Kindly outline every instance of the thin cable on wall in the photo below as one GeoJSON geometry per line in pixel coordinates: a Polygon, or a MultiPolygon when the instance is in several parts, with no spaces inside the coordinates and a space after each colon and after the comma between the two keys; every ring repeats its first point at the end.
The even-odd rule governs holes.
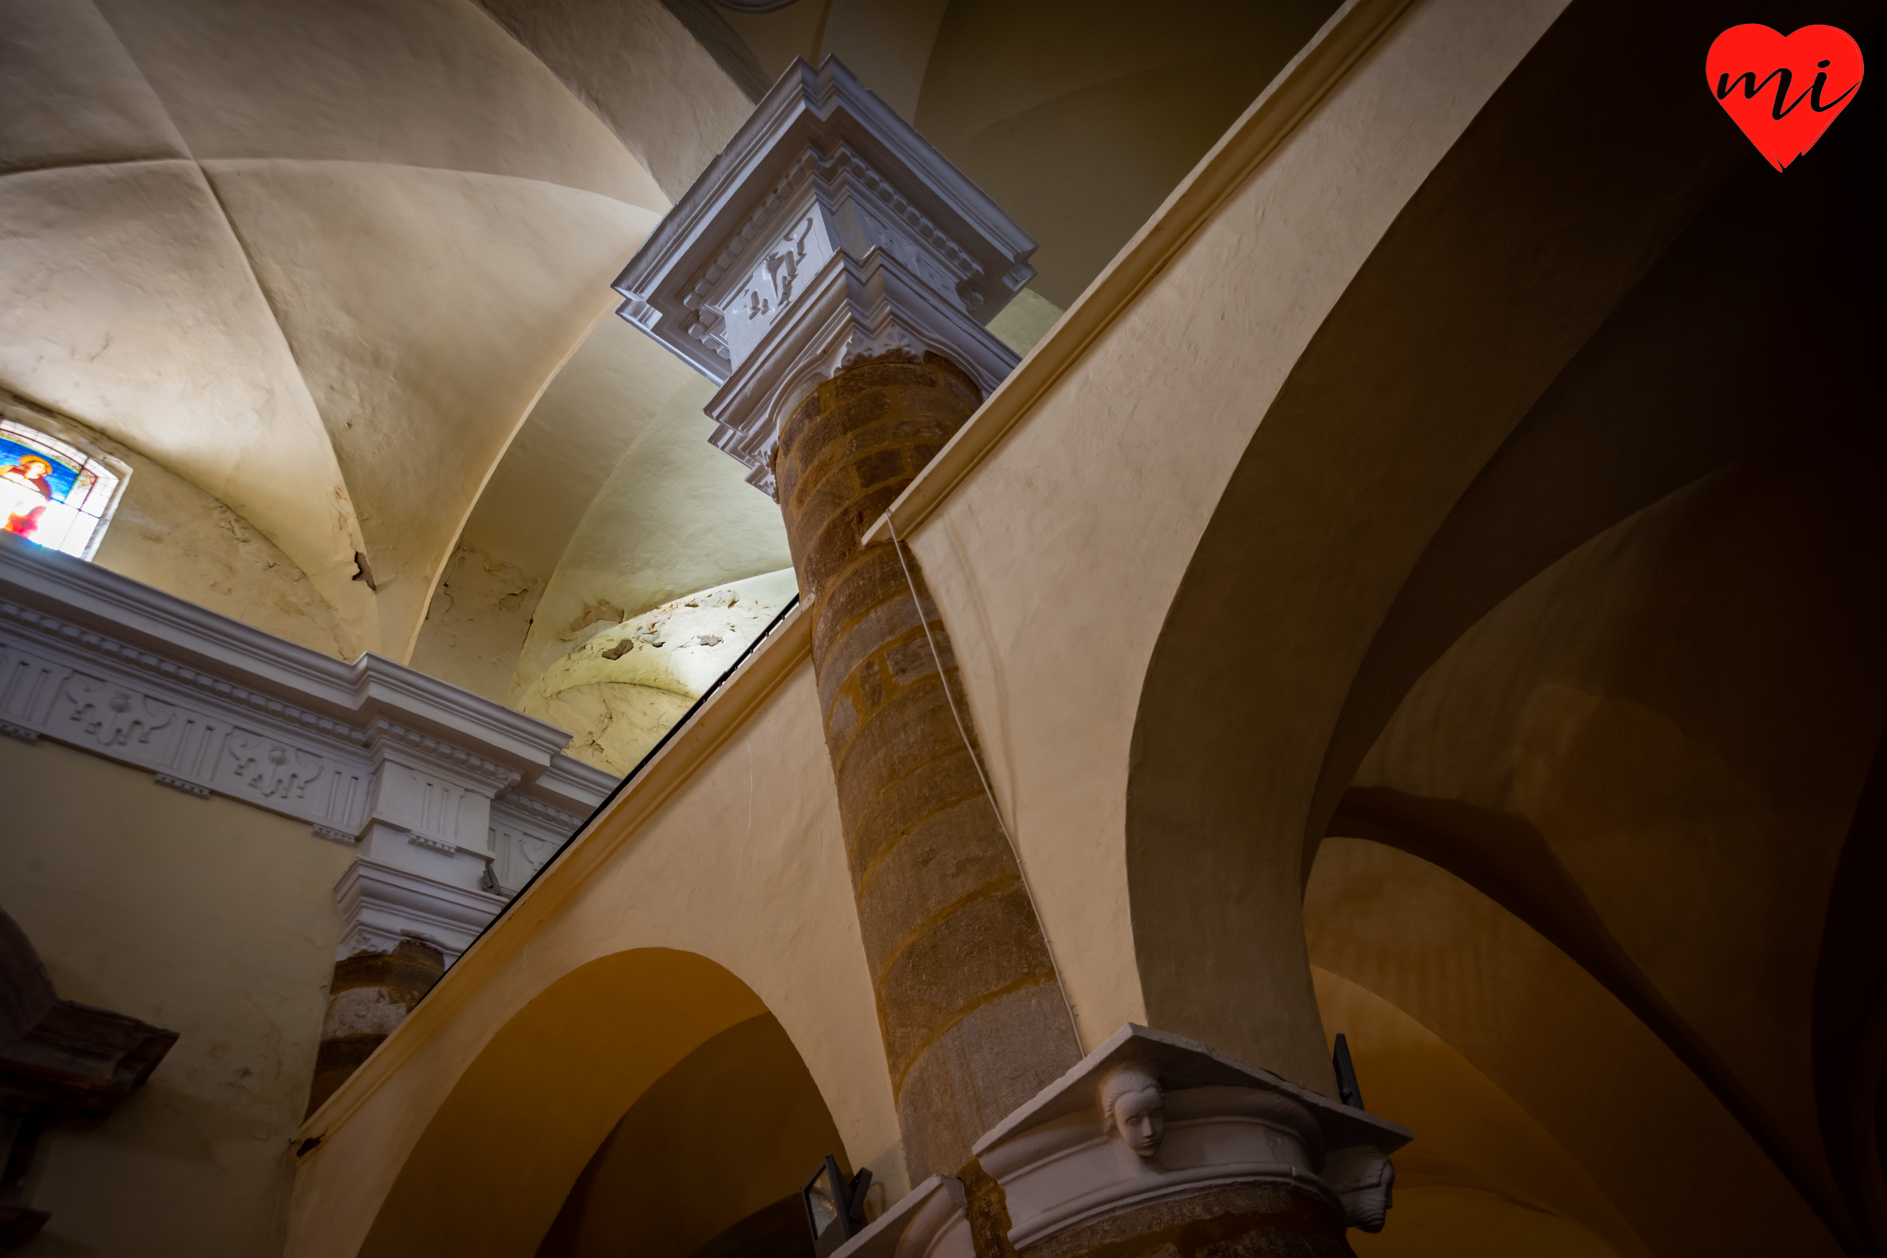
{"type": "Polygon", "coordinates": [[[1016,843],[1008,828],[987,777],[955,704],[935,642],[891,514],[887,511],[885,519],[939,676],[950,711],[998,825],[1015,859],[1021,883],[1041,931],[1044,944],[1068,1015],[1078,1052],[1083,1048],[1076,1016],[1047,929],[1016,843]]]}

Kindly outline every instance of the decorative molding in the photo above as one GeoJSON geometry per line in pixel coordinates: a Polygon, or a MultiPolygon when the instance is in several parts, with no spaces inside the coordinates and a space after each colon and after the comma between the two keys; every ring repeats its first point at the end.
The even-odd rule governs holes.
{"type": "Polygon", "coordinates": [[[416,939],[439,948],[450,966],[504,906],[503,898],[477,889],[427,876],[362,855],[342,876],[334,889],[345,923],[338,955],[343,958],[360,953],[391,953],[402,939],[416,939]]]}
{"type": "MultiPolygon", "coordinates": [[[[1022,1253],[1080,1228],[1138,1208],[1248,1185],[1275,1184],[1317,1197],[1345,1224],[1373,1232],[1382,1229],[1395,1173],[1388,1156],[1411,1139],[1408,1129],[1306,1090],[1183,1038],[1129,1023],[971,1146],[976,1160],[1001,1186],[1010,1222],[1007,1240],[1022,1253]]],[[[958,1181],[934,1175],[838,1250],[834,1258],[973,1258],[965,1195],[958,1181]]]]}
{"type": "Polygon", "coordinates": [[[980,1164],[1002,1185],[1012,1225],[1007,1237],[1018,1250],[1130,1209],[1234,1186],[1277,1183],[1322,1199],[1345,1224],[1380,1229],[1394,1175],[1388,1156],[1411,1139],[1408,1129],[1304,1089],[1181,1037],[1130,1023],[971,1146],[980,1164]]]}
{"type": "Polygon", "coordinates": [[[844,254],[857,263],[878,249],[895,258],[947,306],[980,329],[1035,273],[1027,261],[1037,245],[998,206],[833,57],[816,69],[798,59],[759,103],[753,114],[675,206],[614,283],[624,299],[618,312],[718,384],[725,382],[766,342],[785,314],[804,302],[809,279],[844,254]]]}
{"type": "Polygon", "coordinates": [[[469,995],[513,963],[557,910],[608,867],[612,858],[745,724],[810,655],[811,619],[803,602],[685,724],[679,727],[628,789],[624,790],[577,835],[564,855],[518,897],[508,912],[456,963],[378,1050],[300,1126],[295,1139],[331,1138],[431,1039],[448,1026],[469,995]]]}
{"type": "Polygon", "coordinates": [[[569,735],[476,695],[369,654],[350,665],[263,633],[85,562],[0,534],[0,732],[30,744],[43,737],[148,772],[157,784],[204,799],[214,794],[306,823],[317,838],[360,848],[361,858],[418,877],[412,887],[456,887],[431,909],[417,890],[377,898],[355,937],[396,940],[405,928],[461,949],[504,901],[476,890],[494,855],[492,801],[504,795],[506,816],[540,810],[529,826],[533,835],[579,824],[572,812],[596,807],[616,779],[558,754],[569,735]],[[465,922],[482,913],[469,935],[453,944],[465,922]]]}
{"type": "Polygon", "coordinates": [[[705,412],[717,422],[710,441],[753,470],[747,480],[772,496],[774,492],[772,458],[782,417],[818,385],[855,361],[900,351],[919,358],[927,350],[937,352],[968,372],[985,392],[994,389],[1018,361],[1013,352],[883,249],[873,248],[861,262],[844,252],[834,254],[785,316],[774,324],[758,351],[745,360],[710,401],[705,412]]]}
{"type": "Polygon", "coordinates": [[[211,793],[206,787],[161,773],[157,773],[152,776],[155,783],[201,799],[208,799],[211,793]]]}
{"type": "Polygon", "coordinates": [[[834,1258],[974,1258],[975,1250],[966,1211],[967,1196],[961,1181],[956,1179],[933,1174],[832,1253],[834,1258]]]}
{"type": "Polygon", "coordinates": [[[865,546],[889,541],[893,515],[900,535],[908,537],[979,466],[1109,329],[1232,197],[1262,168],[1411,6],[1412,0],[1346,0],[1173,192],[1003,383],[863,535],[865,546]]]}
{"type": "Polygon", "coordinates": [[[521,781],[522,773],[462,746],[383,719],[374,722],[367,739],[368,745],[377,752],[391,744],[422,753],[435,767],[448,765],[464,771],[480,786],[487,786],[496,791],[509,790],[521,781]]]}

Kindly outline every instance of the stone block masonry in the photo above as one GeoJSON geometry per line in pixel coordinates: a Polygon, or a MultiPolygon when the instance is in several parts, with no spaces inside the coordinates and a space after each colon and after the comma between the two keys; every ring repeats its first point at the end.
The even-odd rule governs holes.
{"type": "Polygon", "coordinates": [[[957,1173],[969,1161],[971,1143],[1076,1062],[1081,1055],[1042,931],[1016,860],[977,775],[967,706],[946,632],[913,557],[907,553],[916,599],[893,545],[860,546],[860,536],[973,412],[982,394],[968,374],[938,354],[894,352],[849,365],[806,397],[782,424],[773,468],[796,567],[814,615],[813,653],[851,872],[911,1177],[957,1173]],[[960,733],[946,689],[965,725],[960,733]]]}

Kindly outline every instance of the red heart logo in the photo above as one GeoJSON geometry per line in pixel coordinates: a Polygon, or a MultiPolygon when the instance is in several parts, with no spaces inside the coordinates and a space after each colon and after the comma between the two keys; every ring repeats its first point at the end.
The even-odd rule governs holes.
{"type": "Polygon", "coordinates": [[[1713,43],[1706,57],[1707,79],[1714,96],[1773,167],[1780,172],[1815,145],[1837,115],[1851,103],[1863,77],[1863,59],[1856,41],[1841,29],[1826,25],[1804,26],[1786,37],[1768,26],[1747,23],[1725,30],[1713,43]]]}

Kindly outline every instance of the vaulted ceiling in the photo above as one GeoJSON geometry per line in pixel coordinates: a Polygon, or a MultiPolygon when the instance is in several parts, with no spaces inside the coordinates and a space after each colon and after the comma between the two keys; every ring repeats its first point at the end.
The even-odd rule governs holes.
{"type": "Polygon", "coordinates": [[[101,549],[99,562],[344,656],[371,649],[507,700],[527,632],[548,643],[600,605],[630,615],[687,592],[788,565],[776,508],[706,441],[705,382],[615,318],[609,281],[794,56],[839,55],[1038,236],[1040,277],[1001,328],[1021,348],[1040,336],[1334,7],[1326,0],[1256,7],[1224,0],[1083,4],[1068,0],[802,0],[759,16],[686,0],[0,0],[0,279],[13,299],[0,308],[0,388],[67,416],[144,467],[130,493],[148,544],[101,549]],[[267,590],[188,550],[174,515],[188,490],[202,513],[226,510],[260,535],[261,571],[296,571],[295,585],[267,590]],[[318,598],[327,606],[288,622],[261,604],[318,598]],[[157,477],[181,483],[159,505],[157,477]]]}

